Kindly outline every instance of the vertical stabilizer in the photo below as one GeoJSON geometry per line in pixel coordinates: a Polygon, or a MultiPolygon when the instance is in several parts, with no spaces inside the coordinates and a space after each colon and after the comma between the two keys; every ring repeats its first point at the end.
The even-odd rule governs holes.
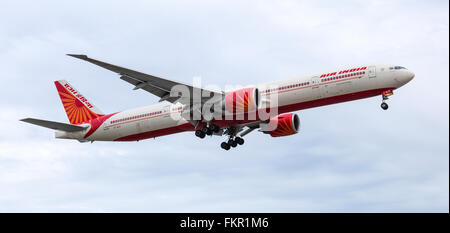
{"type": "Polygon", "coordinates": [[[71,124],[79,124],[99,117],[105,115],[89,101],[77,90],[65,80],[54,81],[57,90],[62,102],[64,108],[71,124]]]}

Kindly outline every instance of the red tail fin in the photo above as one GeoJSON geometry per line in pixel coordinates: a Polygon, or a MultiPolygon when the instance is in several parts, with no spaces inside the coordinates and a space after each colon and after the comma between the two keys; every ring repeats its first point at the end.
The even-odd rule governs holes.
{"type": "Polygon", "coordinates": [[[65,80],[58,80],[60,81],[55,81],[55,85],[58,92],[67,115],[71,124],[79,124],[87,121],[105,115],[91,103],[79,92],[65,80]]]}

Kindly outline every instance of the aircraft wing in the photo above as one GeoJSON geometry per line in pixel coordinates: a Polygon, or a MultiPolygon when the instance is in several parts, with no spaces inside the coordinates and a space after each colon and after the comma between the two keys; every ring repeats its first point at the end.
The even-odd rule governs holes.
{"type": "MultiPolygon", "coordinates": [[[[135,86],[134,90],[138,89],[142,89],[150,93],[160,97],[160,102],[166,100],[172,103],[179,102],[183,104],[192,105],[192,94],[194,90],[199,91],[201,97],[202,96],[202,92],[206,91],[210,93],[214,93],[216,97],[218,95],[223,95],[222,93],[204,89],[196,87],[186,84],[143,73],[129,69],[114,65],[90,58],[88,56],[84,55],[66,54],[69,56],[84,60],[109,70],[119,74],[121,79],[135,86]],[[178,93],[174,93],[171,97],[171,92],[172,88],[177,85],[181,85],[188,88],[190,92],[190,98],[179,98],[178,93]]],[[[201,102],[203,103],[211,97],[202,97],[201,102]]]]}
{"type": "Polygon", "coordinates": [[[62,123],[56,122],[43,120],[31,118],[24,118],[26,119],[21,119],[21,121],[40,126],[56,130],[64,131],[69,132],[83,131],[88,127],[62,123]]]}

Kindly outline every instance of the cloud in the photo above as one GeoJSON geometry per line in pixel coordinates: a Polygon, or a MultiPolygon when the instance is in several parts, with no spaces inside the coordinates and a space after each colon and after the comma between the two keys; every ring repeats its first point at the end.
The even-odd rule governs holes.
{"type": "Polygon", "coordinates": [[[448,212],[449,187],[448,62],[448,3],[437,1],[433,2],[351,1],[346,3],[290,1],[213,1],[166,1],[157,3],[134,1],[127,4],[83,1],[74,3],[48,1],[29,3],[6,1],[0,19],[0,62],[5,68],[1,78],[0,107],[0,212],[13,212],[230,212],[448,212]],[[313,73],[350,64],[367,63],[388,63],[404,65],[415,72],[416,78],[410,83],[398,90],[389,101],[390,111],[380,111],[380,98],[374,98],[300,111],[301,129],[299,134],[284,138],[275,138],[255,132],[247,136],[245,145],[226,152],[218,147],[223,138],[208,138],[202,141],[189,132],[139,142],[123,143],[96,142],[92,144],[53,139],[53,132],[17,121],[25,117],[35,117],[63,122],[67,120],[51,81],[66,78],[105,113],[152,104],[158,99],[142,91],[134,91],[115,74],[63,55],[67,53],[86,53],[93,57],[145,72],[185,82],[190,82],[193,76],[202,76],[202,84],[228,85],[259,83],[313,73]]]}

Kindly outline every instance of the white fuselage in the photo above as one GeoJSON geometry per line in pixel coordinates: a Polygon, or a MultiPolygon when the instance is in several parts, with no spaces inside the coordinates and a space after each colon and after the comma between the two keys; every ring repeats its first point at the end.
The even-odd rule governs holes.
{"type": "MultiPolygon", "coordinates": [[[[257,86],[261,94],[261,107],[268,107],[270,96],[276,95],[277,103],[273,103],[279,110],[276,114],[330,104],[380,95],[382,91],[397,89],[411,80],[414,74],[406,69],[394,69],[395,66],[385,65],[371,65],[367,66],[358,66],[307,76],[261,84],[257,86]],[[352,72],[341,72],[354,69],[352,72]],[[366,69],[356,70],[363,67],[366,69]]],[[[176,133],[195,129],[187,120],[181,117],[182,105],[164,102],[157,104],[119,112],[110,116],[102,122],[92,122],[85,131],[75,133],[57,132],[55,137],[77,139],[83,141],[113,141],[117,140],[132,141],[176,133]]]]}

